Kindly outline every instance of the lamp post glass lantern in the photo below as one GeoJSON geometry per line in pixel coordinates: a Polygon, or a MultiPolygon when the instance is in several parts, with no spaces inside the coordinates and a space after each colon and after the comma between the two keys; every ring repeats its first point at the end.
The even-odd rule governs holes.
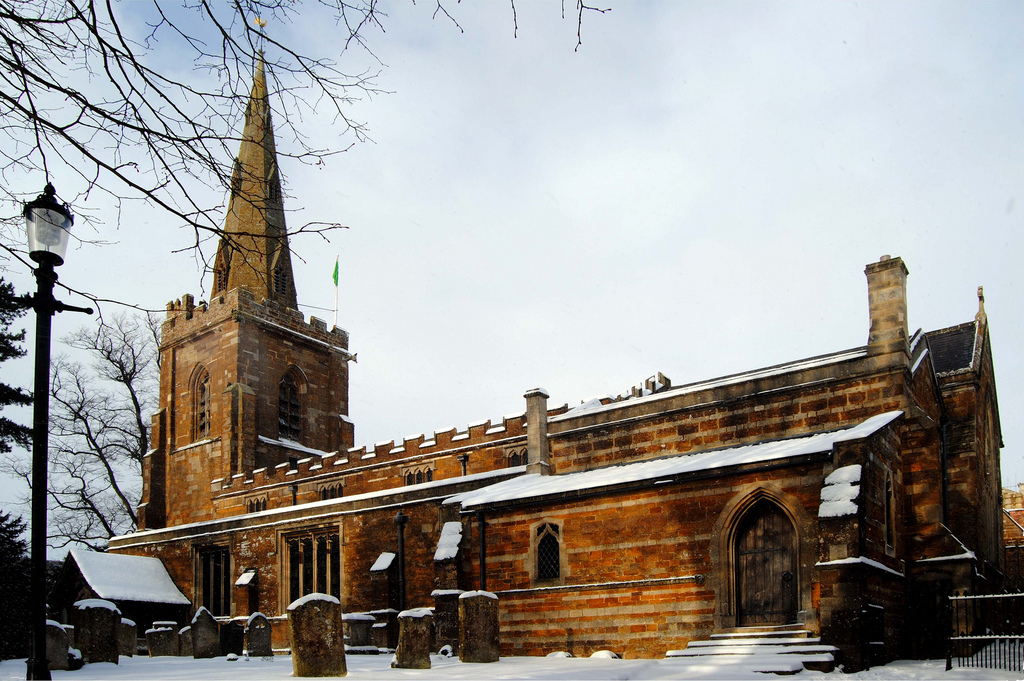
{"type": "Polygon", "coordinates": [[[53,290],[57,277],[54,268],[63,264],[73,222],[73,217],[68,206],[57,201],[54,186],[47,184],[43,193],[23,207],[29,257],[40,265],[34,271],[37,282],[37,290],[34,296],[21,299],[21,304],[34,309],[36,313],[35,356],[32,447],[30,560],[31,566],[30,590],[31,598],[30,618],[32,631],[31,655],[27,660],[27,679],[51,679],[46,653],[46,604],[45,581],[47,538],[46,506],[47,488],[48,410],[50,379],[51,320],[54,313],[64,311],[92,313],[92,309],[70,306],[54,299],[53,290]]]}

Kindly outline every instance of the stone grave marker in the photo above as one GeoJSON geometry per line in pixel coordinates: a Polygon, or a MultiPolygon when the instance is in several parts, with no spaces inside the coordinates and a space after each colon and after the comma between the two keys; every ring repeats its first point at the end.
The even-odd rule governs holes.
{"type": "Polygon", "coordinates": [[[179,656],[186,657],[194,657],[192,634],[192,630],[191,626],[187,626],[180,629],[178,633],[179,649],[179,656]]]}
{"type": "Polygon", "coordinates": [[[241,621],[237,618],[226,622],[221,621],[220,628],[220,642],[222,655],[242,655],[244,650],[245,632],[245,617],[241,621]]]}
{"type": "Polygon", "coordinates": [[[290,603],[288,610],[293,669],[293,676],[300,677],[345,676],[347,672],[341,606],[337,598],[321,593],[314,593],[290,603]]]}
{"type": "Polygon", "coordinates": [[[379,654],[379,648],[372,642],[371,630],[376,620],[372,615],[365,613],[346,613],[342,615],[346,642],[346,654],[379,654]]]}
{"type": "Polygon", "coordinates": [[[117,665],[119,656],[119,632],[121,617],[120,612],[114,603],[100,599],[85,599],[75,602],[74,609],[76,647],[80,650],[84,663],[111,662],[117,665]]]}
{"type": "Polygon", "coordinates": [[[432,612],[430,608],[419,608],[402,611],[398,616],[400,629],[398,645],[391,667],[410,669],[427,669],[431,667],[430,656],[431,642],[432,612]]]}
{"type": "Polygon", "coordinates": [[[440,647],[447,645],[451,647],[454,652],[458,652],[459,640],[459,614],[458,603],[459,597],[464,591],[457,589],[436,589],[431,594],[434,599],[434,621],[436,641],[436,645],[440,647]]]}
{"type": "Polygon", "coordinates": [[[66,632],[60,624],[53,620],[46,619],[46,654],[50,670],[67,670],[69,667],[69,657],[68,653],[69,643],[68,637],[66,632]]]}
{"type": "Polygon", "coordinates": [[[153,627],[144,632],[147,643],[149,657],[174,656],[179,656],[177,623],[173,622],[154,622],[153,627]]]}
{"type": "Polygon", "coordinates": [[[470,591],[462,594],[459,598],[459,619],[460,623],[459,642],[459,658],[461,662],[487,663],[499,661],[498,604],[497,595],[484,591],[470,591]]]}
{"type": "Polygon", "coordinates": [[[193,658],[198,659],[203,659],[217,657],[221,655],[219,626],[217,622],[209,611],[204,607],[200,607],[191,621],[191,628],[193,651],[193,658]]]}
{"type": "Polygon", "coordinates": [[[272,642],[272,630],[270,620],[259,611],[249,616],[245,627],[246,647],[249,657],[273,657],[272,642]]]}
{"type": "Polygon", "coordinates": [[[118,635],[119,653],[124,656],[133,657],[137,648],[137,626],[134,621],[126,618],[122,618],[119,626],[118,635]]]}

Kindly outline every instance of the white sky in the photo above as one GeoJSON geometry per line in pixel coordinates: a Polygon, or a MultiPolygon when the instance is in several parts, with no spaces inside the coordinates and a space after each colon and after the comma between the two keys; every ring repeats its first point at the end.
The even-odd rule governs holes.
{"type": "MultiPolygon", "coordinates": [[[[550,406],[623,391],[659,370],[680,384],[864,345],[869,330],[864,266],[884,253],[903,257],[909,269],[910,328],[931,330],[971,320],[977,310],[976,286],[985,285],[1002,418],[1004,483],[1024,481],[1020,414],[1024,381],[1020,270],[1024,135],[1023,5],[1008,3],[751,3],[614,1],[610,13],[584,17],[584,45],[574,54],[576,21],[559,19],[559,3],[519,2],[516,40],[508,3],[452,4],[464,34],[442,18],[431,20],[432,4],[387,3],[386,33],[371,33],[370,44],[386,67],[377,84],[393,93],[355,102],[350,115],[369,124],[374,143],[358,144],[320,169],[282,161],[293,228],[307,220],[334,220],[350,226],[325,243],[312,235],[292,241],[300,303],[332,309],[334,256],[341,260],[340,325],[351,333],[351,409],[358,444],[371,444],[525,410],[524,391],[541,385],[551,393],[550,406]]],[[[156,210],[138,209],[96,236],[117,242],[73,251],[59,274],[67,284],[155,308],[190,291],[202,298],[195,261],[172,250],[189,244],[189,236],[156,210]]],[[[328,53],[338,38],[314,17],[299,16],[299,24],[266,27],[328,53]]],[[[323,146],[343,148],[353,140],[313,117],[302,128],[323,146]]],[[[55,338],[83,323],[81,315],[64,314],[55,321],[55,338]]],[[[23,291],[33,287],[25,272],[9,274],[23,291]]],[[[341,66],[369,64],[366,56],[352,53],[341,66]]],[[[9,372],[31,380],[29,361],[9,372]]],[[[331,322],[333,312],[304,309],[331,322]]],[[[279,134],[278,149],[296,148],[279,134]]]]}

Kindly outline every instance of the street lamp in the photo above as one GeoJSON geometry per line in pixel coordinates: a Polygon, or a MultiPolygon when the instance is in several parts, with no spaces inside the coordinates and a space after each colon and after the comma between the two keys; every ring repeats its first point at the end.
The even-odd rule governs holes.
{"type": "Polygon", "coordinates": [[[31,519],[31,578],[30,582],[32,639],[31,654],[27,661],[27,679],[51,679],[46,653],[46,599],[45,586],[47,537],[46,504],[48,438],[48,409],[50,365],[51,319],[55,312],[74,311],[92,314],[92,309],[70,306],[53,299],[53,288],[57,278],[54,268],[62,264],[69,240],[73,217],[68,206],[57,201],[54,187],[48,183],[40,196],[23,206],[29,255],[39,266],[33,271],[37,281],[36,295],[21,298],[21,304],[36,311],[35,361],[33,407],[31,519]]]}

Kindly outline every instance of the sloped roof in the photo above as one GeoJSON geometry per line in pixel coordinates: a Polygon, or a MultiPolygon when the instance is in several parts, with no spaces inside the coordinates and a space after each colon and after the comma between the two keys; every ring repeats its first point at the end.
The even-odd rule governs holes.
{"type": "Polygon", "coordinates": [[[70,554],[87,583],[100,598],[113,601],[131,601],[187,605],[191,602],[175,586],[162,562],[158,558],[119,554],[101,553],[72,548],[70,554]]]}
{"type": "Polygon", "coordinates": [[[932,360],[935,371],[938,375],[947,374],[972,368],[977,332],[977,323],[973,321],[927,333],[928,345],[932,354],[932,360]]]}
{"type": "Polygon", "coordinates": [[[830,451],[835,444],[868,437],[902,415],[902,411],[892,411],[873,416],[851,427],[805,436],[719,449],[698,453],[673,456],[629,464],[615,465],[582,472],[545,476],[529,474],[450,497],[444,503],[461,503],[463,508],[467,508],[604,488],[618,485],[648,481],[656,485],[658,479],[713,469],[779,460],[830,451]]]}

